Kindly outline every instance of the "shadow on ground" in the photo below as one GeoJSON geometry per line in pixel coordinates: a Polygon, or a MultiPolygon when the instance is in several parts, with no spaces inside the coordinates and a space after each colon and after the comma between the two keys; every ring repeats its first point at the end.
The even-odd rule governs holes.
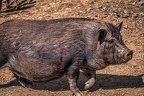
{"type": "MultiPolygon", "coordinates": [[[[122,75],[118,75],[102,74],[97,74],[96,77],[97,75],[96,83],[91,90],[91,91],[95,91],[99,89],[99,88],[104,89],[110,89],[127,88],[140,88],[144,87],[144,83],[142,77],[143,75],[144,77],[144,74],[137,76],[132,76],[122,75]]],[[[57,91],[62,90],[60,91],[65,90],[69,90],[69,86],[67,80],[65,76],[62,77],[62,78],[43,83],[33,83],[33,89],[40,90],[42,90],[57,91]]],[[[82,73],[78,81],[78,88],[79,86],[80,90],[83,90],[84,92],[84,83],[85,83],[87,79],[86,78],[82,73]]],[[[17,81],[18,80],[14,80],[10,82],[9,83],[4,85],[0,85],[0,88],[6,88],[12,86],[20,86],[17,81]]]]}

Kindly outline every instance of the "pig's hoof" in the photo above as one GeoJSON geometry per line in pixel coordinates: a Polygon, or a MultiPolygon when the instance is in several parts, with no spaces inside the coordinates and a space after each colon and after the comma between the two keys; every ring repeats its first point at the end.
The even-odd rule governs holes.
{"type": "Polygon", "coordinates": [[[76,93],[75,91],[72,96],[83,96],[83,95],[79,89],[76,89],[76,93]]]}
{"type": "Polygon", "coordinates": [[[74,96],[82,96],[82,94],[80,93],[75,93],[74,96]]]}
{"type": "Polygon", "coordinates": [[[32,88],[32,83],[28,82],[27,80],[23,78],[19,78],[18,81],[22,87],[32,88]]]}
{"type": "Polygon", "coordinates": [[[93,78],[89,79],[85,84],[84,90],[85,88],[85,90],[89,90],[90,88],[94,86],[95,82],[95,78],[93,78]]]}
{"type": "Polygon", "coordinates": [[[81,93],[73,93],[73,95],[71,96],[82,96],[84,95],[80,92],[81,93]]]}

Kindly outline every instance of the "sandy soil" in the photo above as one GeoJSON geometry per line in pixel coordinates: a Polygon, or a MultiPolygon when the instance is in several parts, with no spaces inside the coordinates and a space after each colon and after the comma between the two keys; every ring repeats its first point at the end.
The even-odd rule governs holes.
{"type": "MultiPolygon", "coordinates": [[[[134,51],[134,55],[132,60],[125,64],[120,65],[110,66],[102,70],[97,70],[97,78],[96,85],[92,88],[91,92],[87,92],[83,89],[85,80],[86,82],[87,78],[81,73],[81,75],[79,78],[78,85],[84,95],[85,96],[144,96],[144,0],[38,0],[33,7],[25,9],[6,12],[0,13],[0,23],[8,20],[15,19],[25,19],[46,20],[59,18],[78,17],[93,18],[109,22],[115,24],[123,20],[123,27],[121,31],[122,36],[124,41],[128,47],[134,51]]],[[[71,96],[71,92],[70,92],[66,77],[64,75],[62,78],[45,83],[33,83],[34,89],[28,88],[24,88],[20,86],[11,72],[7,68],[0,70],[0,96],[71,96]]],[[[5,0],[3,6],[3,10],[5,10],[5,0]]]]}

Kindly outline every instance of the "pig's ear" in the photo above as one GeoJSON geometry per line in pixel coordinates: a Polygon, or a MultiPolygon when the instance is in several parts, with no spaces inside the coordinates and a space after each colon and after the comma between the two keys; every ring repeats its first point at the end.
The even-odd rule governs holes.
{"type": "Polygon", "coordinates": [[[100,43],[101,44],[104,42],[107,34],[107,31],[103,29],[101,29],[97,32],[99,32],[98,40],[100,43]]]}
{"type": "Polygon", "coordinates": [[[116,26],[118,29],[120,31],[122,27],[123,21],[121,22],[116,24],[116,26]]]}

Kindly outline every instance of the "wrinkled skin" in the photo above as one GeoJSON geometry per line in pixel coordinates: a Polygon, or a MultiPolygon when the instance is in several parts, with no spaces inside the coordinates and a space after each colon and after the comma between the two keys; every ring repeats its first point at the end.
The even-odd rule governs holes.
{"type": "Polygon", "coordinates": [[[70,89],[74,95],[78,96],[82,95],[76,84],[79,75],[80,69],[86,74],[89,79],[85,84],[85,89],[88,90],[95,84],[95,70],[104,69],[107,65],[114,64],[120,64],[128,61],[132,58],[133,52],[124,45],[120,32],[122,24],[121,22],[115,26],[111,24],[100,21],[94,19],[76,18],[67,18],[65,19],[51,20],[47,21],[27,20],[15,20],[6,22],[0,25],[0,68],[8,67],[13,73],[17,79],[20,84],[24,87],[32,87],[31,82],[43,82],[58,78],[65,74],[66,74],[70,87],[70,89]]]}

